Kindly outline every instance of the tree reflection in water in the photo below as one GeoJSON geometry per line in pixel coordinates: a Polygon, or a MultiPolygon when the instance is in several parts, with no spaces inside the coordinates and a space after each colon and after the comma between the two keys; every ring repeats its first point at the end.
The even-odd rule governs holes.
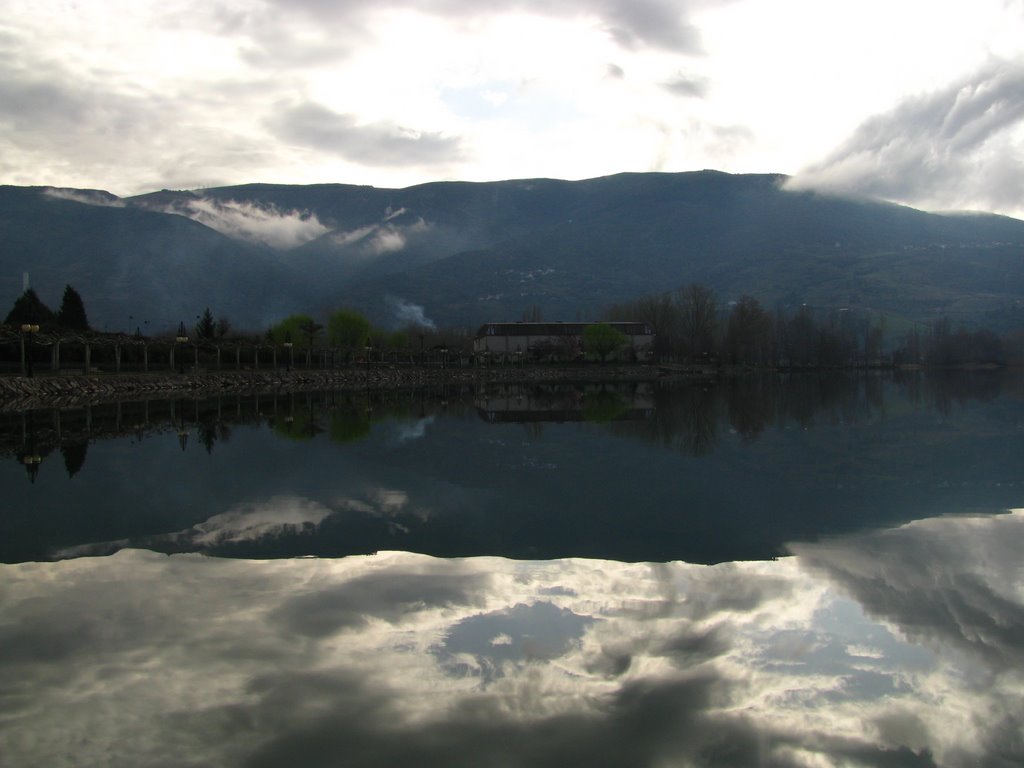
{"type": "Polygon", "coordinates": [[[783,541],[958,510],[995,511],[1017,504],[1014,483],[1019,481],[1018,379],[1006,374],[961,372],[949,376],[836,372],[721,380],[465,386],[429,390],[290,393],[121,404],[0,416],[0,447],[18,462],[0,462],[4,482],[32,492],[12,495],[0,524],[0,560],[13,561],[107,553],[131,546],[241,557],[337,556],[398,548],[445,556],[496,554],[518,558],[582,557],[703,562],[774,556],[783,541]],[[48,472],[53,452],[63,453],[66,472],[48,472]],[[275,523],[273,500],[292,499],[275,523]]]}
{"type": "Polygon", "coordinates": [[[722,424],[745,440],[756,440],[767,428],[792,423],[807,429],[817,424],[862,423],[884,414],[886,380],[914,405],[933,408],[943,415],[972,401],[988,402],[998,398],[1006,385],[1021,390],[1020,380],[1002,371],[915,371],[890,374],[834,372],[804,374],[740,376],[719,380],[539,385],[491,385],[479,391],[470,386],[398,391],[313,392],[111,404],[75,409],[38,410],[21,414],[0,413],[0,455],[23,456],[29,452],[44,458],[58,448],[63,452],[70,475],[82,470],[87,442],[133,435],[140,437],[193,427],[207,454],[231,437],[232,426],[265,423],[284,438],[306,440],[326,432],[330,440],[349,442],[368,436],[372,422],[390,418],[418,418],[425,408],[465,411],[475,406],[485,418],[527,422],[586,420],[624,434],[633,434],[696,457],[712,453],[722,424]]]}

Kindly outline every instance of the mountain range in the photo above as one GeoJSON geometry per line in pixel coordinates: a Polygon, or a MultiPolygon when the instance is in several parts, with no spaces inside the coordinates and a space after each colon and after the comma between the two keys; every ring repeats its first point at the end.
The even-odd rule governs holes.
{"type": "Polygon", "coordinates": [[[23,290],[25,273],[42,300],[55,307],[67,283],[82,295],[94,328],[157,333],[188,324],[207,307],[240,329],[260,330],[288,314],[301,311],[322,318],[334,307],[354,307],[385,328],[411,323],[474,326],[482,322],[515,320],[528,313],[550,320],[592,319],[612,304],[699,281],[714,289],[723,305],[748,293],[770,308],[854,309],[885,316],[896,327],[946,316],[953,322],[1005,331],[1024,327],[1024,221],[988,214],[936,214],[880,201],[787,190],[785,175],[700,173],[630,173],[579,181],[536,179],[479,183],[435,182],[396,190],[352,185],[252,185],[153,193],[124,199],[100,190],[0,186],[0,301],[10,306],[23,290]]]}

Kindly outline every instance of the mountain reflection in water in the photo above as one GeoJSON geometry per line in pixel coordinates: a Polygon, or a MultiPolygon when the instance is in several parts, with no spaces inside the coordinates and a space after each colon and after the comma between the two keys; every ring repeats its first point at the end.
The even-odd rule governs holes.
{"type": "Polygon", "coordinates": [[[996,373],[752,376],[715,382],[464,386],[410,391],[319,392],[117,404],[0,415],[0,481],[11,490],[0,519],[0,562],[110,554],[124,547],[249,558],[352,555],[394,549],[444,557],[501,556],[522,559],[578,557],[632,561],[724,562],[774,557],[790,542],[948,513],[997,512],[1020,505],[1024,480],[1020,377],[996,373]]]}
{"type": "Polygon", "coordinates": [[[234,560],[125,550],[108,557],[0,566],[0,743],[6,765],[439,766],[810,766],[934,766],[1020,765],[1024,760],[1024,569],[1024,511],[998,515],[936,518],[792,546],[793,554],[774,561],[702,565],[584,560],[518,561],[487,557],[446,560],[398,552],[340,559],[234,560]]]}

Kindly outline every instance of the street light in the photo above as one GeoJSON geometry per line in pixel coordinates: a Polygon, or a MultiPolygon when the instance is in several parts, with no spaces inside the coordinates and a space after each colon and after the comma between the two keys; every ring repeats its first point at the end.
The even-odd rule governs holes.
{"type": "Polygon", "coordinates": [[[37,454],[35,454],[22,456],[22,462],[24,465],[29,476],[30,482],[34,484],[35,479],[38,474],[42,458],[37,454]]]}
{"type": "Polygon", "coordinates": [[[184,374],[184,362],[182,345],[188,342],[188,338],[183,321],[179,323],[176,339],[176,343],[178,347],[179,355],[179,374],[184,374]]]}
{"type": "Polygon", "coordinates": [[[26,323],[19,326],[22,333],[27,336],[27,345],[28,349],[27,362],[27,370],[26,367],[26,362],[25,339],[22,340],[22,371],[24,376],[33,377],[32,356],[32,333],[38,333],[40,326],[37,324],[26,323]]]}
{"type": "Polygon", "coordinates": [[[23,424],[23,432],[27,432],[25,438],[25,446],[23,451],[19,453],[19,459],[26,469],[31,483],[33,483],[38,473],[42,458],[37,451],[35,445],[35,439],[32,416],[32,410],[27,411],[27,429],[24,421],[23,424]]]}

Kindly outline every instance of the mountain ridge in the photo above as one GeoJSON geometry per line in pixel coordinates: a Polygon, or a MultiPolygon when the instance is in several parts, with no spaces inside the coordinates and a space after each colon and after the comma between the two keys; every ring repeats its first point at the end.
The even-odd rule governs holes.
{"type": "Polygon", "coordinates": [[[438,181],[397,189],[345,184],[287,185],[257,183],[200,190],[160,191],[121,199],[103,191],[0,186],[0,232],[6,245],[0,253],[0,299],[14,303],[23,270],[46,301],[70,282],[79,289],[97,326],[117,330],[125,318],[147,317],[153,330],[191,317],[208,306],[240,327],[260,328],[293,311],[321,314],[337,306],[354,306],[382,325],[394,324],[394,301],[417,303],[436,323],[474,325],[487,320],[513,320],[534,306],[553,319],[596,316],[605,306],[694,281],[709,284],[726,302],[746,293],[771,306],[856,306],[913,323],[946,314],[956,322],[987,323],[1003,330],[1020,326],[1024,296],[1024,222],[992,213],[930,213],[888,202],[782,189],[789,178],[781,174],[733,174],[707,170],[682,173],[625,173],[575,181],[539,178],[483,182],[438,181]]]}

